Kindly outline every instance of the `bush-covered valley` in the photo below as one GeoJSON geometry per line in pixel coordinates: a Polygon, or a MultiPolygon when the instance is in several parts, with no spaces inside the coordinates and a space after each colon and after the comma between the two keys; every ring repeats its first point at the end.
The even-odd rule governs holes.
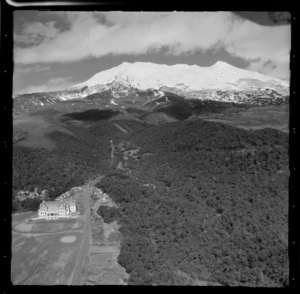
{"type": "Polygon", "coordinates": [[[270,129],[251,132],[220,124],[200,121],[183,121],[150,128],[133,134],[128,140],[133,144],[140,146],[139,156],[140,160],[129,160],[130,171],[117,170],[112,172],[97,185],[110,195],[120,208],[112,210],[100,207],[99,212],[108,223],[115,219],[120,223],[123,239],[119,262],[130,274],[129,284],[199,284],[204,281],[218,283],[222,285],[265,286],[286,286],[288,282],[288,135],[278,131],[270,129]]]}
{"type": "MultiPolygon", "coordinates": [[[[52,151],[38,148],[32,148],[16,144],[13,148],[13,198],[18,191],[23,190],[34,190],[35,187],[41,190],[47,189],[48,193],[48,199],[53,199],[73,187],[81,185],[90,178],[96,176],[101,172],[105,173],[108,169],[109,161],[109,145],[108,140],[99,140],[81,128],[69,126],[69,129],[75,134],[74,136],[64,133],[56,131],[46,134],[47,138],[54,142],[56,147],[52,151]]],[[[13,211],[22,210],[37,210],[37,199],[27,199],[21,202],[14,198],[13,205],[13,211]]]]}
{"type": "MultiPolygon", "coordinates": [[[[66,128],[72,133],[70,135],[64,132],[56,131],[45,134],[45,137],[55,143],[55,148],[51,150],[40,148],[32,148],[16,144],[13,147],[13,212],[31,210],[35,211],[39,208],[40,199],[27,199],[24,201],[18,201],[15,197],[18,191],[23,190],[33,191],[36,187],[40,191],[44,189],[48,191],[47,200],[54,199],[74,186],[78,186],[82,185],[88,180],[100,174],[105,174],[109,171],[110,157],[110,145],[109,140],[115,138],[123,138],[124,134],[114,123],[106,120],[102,120],[94,123],[88,127],[83,127],[77,126],[71,123],[65,123],[66,128]]],[[[132,131],[140,130],[146,126],[141,123],[133,121],[118,121],[118,125],[122,126],[132,131]]],[[[91,112],[93,121],[95,112],[91,112]]],[[[86,111],[83,118],[86,119],[86,111]]]]}
{"type": "MultiPolygon", "coordinates": [[[[53,150],[31,148],[16,144],[13,148],[13,194],[20,190],[47,189],[51,200],[73,187],[81,185],[89,179],[101,174],[107,176],[96,185],[110,195],[119,208],[100,207],[98,212],[106,222],[118,221],[122,235],[122,246],[118,261],[130,275],[129,284],[150,284],[161,285],[187,284],[200,285],[204,283],[215,285],[269,286],[280,287],[288,284],[288,134],[272,129],[249,131],[221,124],[199,120],[175,122],[152,126],[137,121],[123,120],[109,121],[100,119],[97,113],[85,112],[83,116],[71,117],[90,122],[83,127],[64,120],[66,127],[73,135],[56,131],[44,135],[56,144],[53,150]],[[111,166],[111,139],[116,145],[124,140],[139,150],[136,159],[129,158],[125,169],[116,169],[117,163],[111,166]]],[[[37,210],[39,202],[28,200],[23,203],[13,200],[13,210],[37,210]]],[[[122,152],[116,146],[115,160],[122,161],[122,152]]]]}

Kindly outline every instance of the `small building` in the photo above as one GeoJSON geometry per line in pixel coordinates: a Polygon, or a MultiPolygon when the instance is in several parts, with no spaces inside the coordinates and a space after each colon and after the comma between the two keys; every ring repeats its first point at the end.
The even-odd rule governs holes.
{"type": "Polygon", "coordinates": [[[71,212],[76,212],[76,201],[74,200],[70,200],[69,203],[70,212],[73,213],[71,212]]]}

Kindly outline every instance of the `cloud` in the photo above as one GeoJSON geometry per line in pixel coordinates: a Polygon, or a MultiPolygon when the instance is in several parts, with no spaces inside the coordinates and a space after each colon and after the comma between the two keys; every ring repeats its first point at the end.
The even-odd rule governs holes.
{"type": "Polygon", "coordinates": [[[277,78],[288,78],[290,73],[289,67],[291,40],[291,30],[289,25],[275,26],[262,26],[249,21],[242,21],[235,19],[230,33],[224,41],[223,39],[223,45],[230,54],[247,60],[249,63],[248,69],[261,72],[277,78]]]}
{"type": "Polygon", "coordinates": [[[20,34],[15,34],[14,37],[14,41],[18,44],[32,45],[37,44],[41,44],[39,43],[44,42],[46,43],[52,40],[56,37],[59,32],[59,31],[55,26],[55,22],[53,21],[52,21],[44,23],[38,22],[25,23],[22,30],[20,34]]]}
{"type": "Polygon", "coordinates": [[[34,73],[43,72],[50,70],[50,66],[46,65],[45,66],[41,65],[36,65],[34,66],[28,66],[22,67],[16,66],[15,69],[15,73],[20,74],[36,72],[34,73]]]}
{"type": "Polygon", "coordinates": [[[167,48],[166,53],[174,55],[190,54],[196,51],[204,52],[218,48],[222,48],[234,56],[242,58],[249,62],[249,69],[258,70],[279,77],[289,74],[290,25],[268,27],[259,25],[228,12],[105,12],[56,12],[56,16],[63,18],[67,24],[67,29],[56,28],[54,22],[27,24],[23,29],[30,37],[34,43],[30,46],[23,48],[17,45],[14,51],[15,62],[22,64],[58,62],[72,62],[91,57],[100,57],[110,54],[116,55],[121,54],[143,54],[167,48]],[[262,66],[269,61],[275,66],[271,68],[262,66]]]}
{"type": "Polygon", "coordinates": [[[45,92],[49,92],[54,91],[63,90],[70,86],[74,84],[68,77],[56,77],[48,80],[47,83],[46,83],[42,85],[32,85],[18,92],[21,93],[28,93],[45,92]]]}
{"type": "Polygon", "coordinates": [[[281,62],[277,60],[264,58],[261,58],[256,61],[254,61],[250,62],[248,67],[247,68],[247,69],[259,72],[264,74],[268,74],[268,75],[273,77],[278,78],[285,80],[289,80],[290,76],[290,72],[289,63],[288,61],[284,62],[281,62]]]}

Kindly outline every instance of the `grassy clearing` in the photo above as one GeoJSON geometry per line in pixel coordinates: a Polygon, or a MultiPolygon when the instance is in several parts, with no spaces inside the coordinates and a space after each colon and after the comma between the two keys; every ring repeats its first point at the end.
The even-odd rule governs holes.
{"type": "Polygon", "coordinates": [[[211,114],[203,116],[197,116],[207,121],[220,122],[234,126],[246,129],[252,129],[252,130],[268,128],[273,128],[285,132],[289,132],[289,110],[288,105],[280,105],[282,106],[259,107],[254,107],[243,111],[235,112],[227,111],[221,114],[211,114]]]}
{"type": "Polygon", "coordinates": [[[37,215],[31,212],[13,215],[12,253],[11,270],[11,280],[14,285],[41,285],[70,284],[72,280],[74,270],[83,239],[83,231],[78,228],[83,228],[79,220],[44,221],[40,221],[29,223],[24,223],[26,219],[37,215]]]}
{"type": "Polygon", "coordinates": [[[11,275],[12,283],[16,285],[45,285],[66,284],[70,284],[73,272],[82,241],[82,232],[73,232],[71,233],[66,233],[65,237],[71,236],[75,236],[76,240],[71,243],[65,243],[61,242],[62,235],[44,235],[40,236],[36,235],[20,235],[20,234],[13,236],[15,243],[13,243],[12,254],[12,271],[11,275]]]}
{"type": "Polygon", "coordinates": [[[48,150],[52,150],[55,146],[53,141],[45,137],[45,134],[56,130],[73,135],[72,133],[60,125],[54,122],[47,120],[41,116],[31,116],[23,114],[21,115],[14,115],[13,119],[13,123],[14,143],[29,147],[38,148],[44,148],[48,150]]]}

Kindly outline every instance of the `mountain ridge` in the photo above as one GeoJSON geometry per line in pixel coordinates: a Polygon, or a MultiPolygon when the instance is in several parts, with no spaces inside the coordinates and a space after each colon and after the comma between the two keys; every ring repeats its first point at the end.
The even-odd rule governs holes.
{"type": "Polygon", "coordinates": [[[91,105],[90,97],[93,95],[98,95],[98,104],[94,107],[106,107],[115,108],[115,106],[123,108],[129,103],[133,103],[137,107],[160,98],[170,93],[178,95],[185,99],[189,100],[216,101],[260,106],[273,105],[279,105],[287,103],[289,96],[289,88],[286,82],[255,72],[237,68],[224,62],[220,61],[209,67],[201,67],[197,65],[178,64],[172,65],[158,64],[147,62],[136,62],[132,63],[124,62],[117,66],[107,70],[99,72],[86,81],[73,86],[61,91],[46,92],[14,95],[14,109],[27,112],[39,110],[61,102],[71,102],[75,99],[80,100],[84,103],[91,105]],[[145,94],[147,98],[145,101],[145,94]]]}
{"type": "Polygon", "coordinates": [[[231,65],[225,62],[219,61],[213,65],[208,67],[201,67],[197,65],[177,64],[173,65],[159,64],[147,62],[139,62],[129,63],[125,62],[115,67],[98,73],[94,75],[89,79],[81,83],[75,85],[68,88],[68,90],[83,88],[84,86],[91,87],[98,85],[103,85],[111,83],[122,82],[133,87],[139,88],[141,90],[146,90],[151,88],[158,89],[162,86],[177,87],[181,89],[199,90],[208,89],[221,89],[227,86],[234,87],[239,87],[238,79],[256,79],[262,82],[276,84],[285,87],[289,85],[285,82],[259,73],[238,68],[231,65]]]}

